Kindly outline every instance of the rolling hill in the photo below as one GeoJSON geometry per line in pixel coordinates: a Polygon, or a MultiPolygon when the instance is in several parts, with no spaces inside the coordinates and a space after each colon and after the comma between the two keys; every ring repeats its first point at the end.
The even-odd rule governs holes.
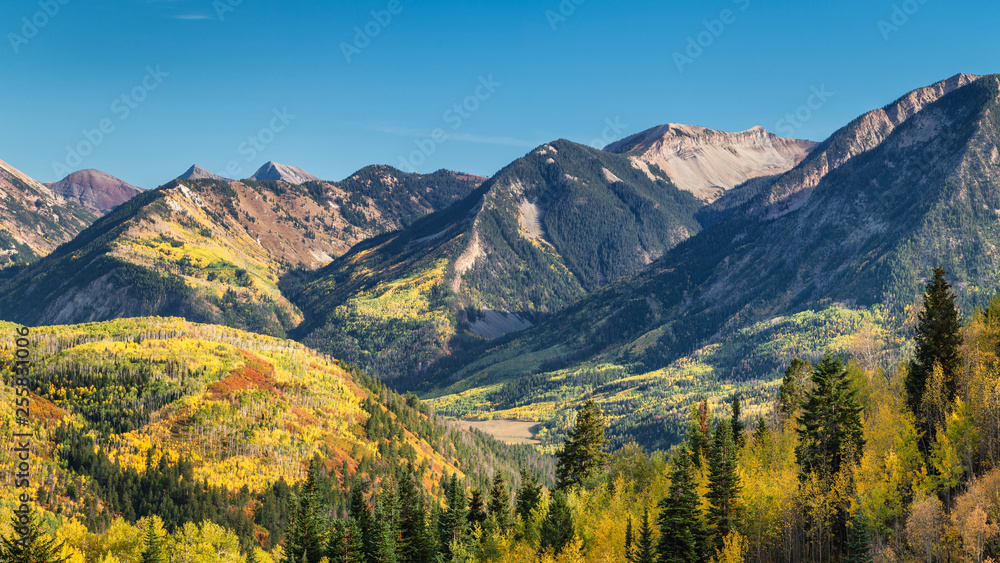
{"type": "MultiPolygon", "coordinates": [[[[92,530],[106,530],[118,516],[130,522],[156,513],[170,530],[188,521],[210,520],[233,529],[245,544],[269,549],[281,543],[289,518],[288,503],[313,458],[322,466],[325,500],[334,509],[347,509],[351,487],[374,489],[403,465],[412,465],[423,489],[438,497],[443,476],[456,473],[475,486],[487,487],[497,472],[516,483],[523,467],[551,480],[552,462],[526,446],[506,446],[483,435],[451,427],[414,398],[397,395],[351,366],[318,354],[297,343],[217,326],[196,324],[176,318],[139,318],[81,325],[44,327],[32,330],[31,417],[39,508],[66,517],[74,516],[92,530]]],[[[0,423],[10,429],[15,423],[13,386],[3,384],[0,423]]],[[[12,380],[13,352],[5,348],[0,351],[0,371],[6,382],[12,380]]],[[[13,464],[16,452],[0,452],[0,463],[13,464]]],[[[14,335],[15,325],[0,322],[0,330],[14,335]]]]}

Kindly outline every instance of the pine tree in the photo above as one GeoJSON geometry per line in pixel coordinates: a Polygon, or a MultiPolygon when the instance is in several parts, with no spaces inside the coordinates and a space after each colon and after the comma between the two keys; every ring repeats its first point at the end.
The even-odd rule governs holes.
{"type": "Polygon", "coordinates": [[[709,521],[712,526],[715,547],[721,550],[725,537],[738,526],[737,496],[740,490],[739,480],[736,469],[736,447],[733,441],[730,421],[724,419],[717,425],[710,465],[708,499],[710,504],[709,521]]]}
{"type": "Polygon", "coordinates": [[[162,563],[164,559],[162,551],[162,542],[155,528],[153,518],[150,517],[146,528],[145,547],[142,553],[141,563],[162,563]]]}
{"type": "Polygon", "coordinates": [[[364,563],[364,548],[360,526],[354,518],[334,521],[329,532],[326,552],[330,563],[364,563]]]}
{"type": "Polygon", "coordinates": [[[511,525],[510,504],[510,497],[503,474],[497,470],[494,476],[493,485],[490,491],[490,498],[488,507],[490,515],[494,517],[494,519],[501,530],[505,530],[511,525]]]}
{"type": "Polygon", "coordinates": [[[856,460],[860,455],[864,442],[859,402],[842,361],[828,353],[814,368],[812,376],[813,388],[810,392],[799,420],[800,427],[798,431],[800,442],[796,449],[796,457],[804,475],[815,472],[826,484],[839,472],[844,463],[856,460]]]}
{"type": "Polygon", "coordinates": [[[422,563],[429,562],[433,559],[431,540],[428,534],[426,503],[424,495],[417,487],[414,475],[411,470],[404,473],[400,480],[399,489],[399,535],[398,550],[400,563],[422,563]]]}
{"type": "Polygon", "coordinates": [[[251,544],[247,549],[247,551],[244,563],[258,563],[257,556],[256,557],[255,547],[251,544]]]}
{"type": "Polygon", "coordinates": [[[42,530],[42,523],[36,511],[32,508],[26,514],[22,513],[26,518],[26,523],[22,526],[19,515],[16,511],[12,517],[10,527],[11,537],[0,537],[0,561],[7,563],[62,563],[66,560],[59,555],[63,546],[62,542],[58,544],[42,530]]]}
{"type": "Polygon", "coordinates": [[[323,531],[324,527],[320,510],[320,501],[317,489],[316,481],[318,470],[318,461],[314,458],[310,463],[306,479],[301,488],[296,510],[289,522],[289,530],[286,536],[286,543],[284,553],[284,563],[298,563],[304,559],[309,563],[319,563],[325,552],[325,541],[323,537],[323,531]]]}
{"type": "Polygon", "coordinates": [[[667,496],[660,501],[659,506],[660,511],[657,521],[660,533],[657,549],[659,563],[692,563],[698,561],[702,548],[701,543],[704,537],[704,527],[699,507],[700,501],[694,479],[694,473],[687,447],[681,447],[676,455],[671,476],[671,485],[667,496]]]}
{"type": "Polygon", "coordinates": [[[522,470],[521,473],[521,485],[516,494],[516,502],[515,513],[519,517],[526,523],[530,521],[532,511],[541,502],[541,485],[534,475],[522,470]]]}
{"type": "Polygon", "coordinates": [[[845,563],[872,563],[873,559],[872,552],[872,534],[868,519],[859,511],[852,519],[848,531],[848,535],[846,549],[846,554],[842,561],[845,563]]]}
{"type": "Polygon", "coordinates": [[[574,531],[572,515],[565,492],[557,490],[553,494],[548,513],[542,524],[540,535],[540,550],[552,549],[557,556],[574,537],[574,531]]]}
{"type": "Polygon", "coordinates": [[[452,542],[464,543],[467,530],[467,499],[464,484],[460,483],[457,474],[452,474],[446,490],[447,502],[447,508],[440,516],[438,525],[439,529],[439,540],[441,553],[447,561],[452,559],[451,546],[452,542]]]}
{"type": "Polygon", "coordinates": [[[467,515],[467,519],[470,531],[477,525],[482,526],[487,519],[486,506],[484,502],[482,492],[478,489],[474,489],[471,493],[467,515]]]}
{"type": "Polygon", "coordinates": [[[561,450],[557,454],[557,489],[564,489],[579,484],[587,474],[604,465],[606,458],[605,420],[602,412],[594,400],[590,398],[578,412],[575,427],[570,430],[561,450]]]}
{"type": "Polygon", "coordinates": [[[757,419],[758,421],[753,436],[753,444],[758,446],[764,444],[768,439],[770,435],[770,431],[763,417],[757,419]]]}
{"type": "Polygon", "coordinates": [[[626,530],[624,547],[625,557],[627,561],[633,561],[635,550],[633,532],[633,526],[631,516],[627,516],[626,530]]]}
{"type": "Polygon", "coordinates": [[[810,363],[798,358],[794,358],[786,370],[779,390],[778,403],[778,409],[782,416],[786,418],[792,415],[803,403],[805,392],[804,383],[811,373],[812,367],[810,363]]]}
{"type": "Polygon", "coordinates": [[[631,563],[656,563],[656,555],[649,518],[648,509],[645,509],[643,514],[637,542],[631,559],[631,563]]]}
{"type": "Polygon", "coordinates": [[[734,442],[738,448],[743,446],[745,438],[745,430],[744,425],[741,419],[741,405],[739,395],[734,395],[732,405],[732,413],[731,424],[734,442]]]}
{"type": "Polygon", "coordinates": [[[932,441],[935,430],[934,421],[928,419],[922,407],[926,386],[935,366],[940,364],[944,377],[943,404],[950,405],[954,399],[957,387],[957,377],[960,366],[960,348],[962,341],[960,318],[950,284],[945,280],[945,271],[937,266],[933,273],[933,278],[926,287],[923,309],[919,315],[915,336],[916,349],[905,382],[908,404],[924,434],[921,443],[925,452],[932,441]]]}
{"type": "Polygon", "coordinates": [[[391,490],[383,490],[376,498],[374,514],[375,556],[373,560],[382,563],[397,563],[397,534],[395,496],[391,490]]]}

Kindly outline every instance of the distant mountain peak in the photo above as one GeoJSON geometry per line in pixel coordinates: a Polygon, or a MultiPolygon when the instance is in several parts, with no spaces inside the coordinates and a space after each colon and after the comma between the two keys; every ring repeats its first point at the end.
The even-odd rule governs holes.
{"type": "Polygon", "coordinates": [[[672,123],[667,123],[636,134],[607,146],[604,150],[629,156],[634,165],[652,178],[656,176],[653,167],[659,168],[680,189],[690,192],[700,199],[714,201],[726,191],[751,179],[786,172],[803,160],[817,144],[812,141],[779,137],[760,126],[737,132],[716,131],[702,126],[672,123]]]}
{"type": "Polygon", "coordinates": [[[248,179],[255,180],[270,180],[283,181],[292,184],[300,184],[312,181],[321,181],[320,179],[298,167],[283,164],[270,161],[266,163],[252,176],[248,179]]]}
{"type": "Polygon", "coordinates": [[[44,184],[51,190],[69,200],[76,202],[86,209],[99,216],[104,215],[141,192],[143,190],[102,171],[94,169],[84,169],[70,174],[60,181],[44,184]]]}
{"type": "Polygon", "coordinates": [[[196,180],[205,179],[229,181],[229,179],[208,171],[196,164],[194,164],[183,174],[177,177],[177,179],[187,179],[196,180]]]}

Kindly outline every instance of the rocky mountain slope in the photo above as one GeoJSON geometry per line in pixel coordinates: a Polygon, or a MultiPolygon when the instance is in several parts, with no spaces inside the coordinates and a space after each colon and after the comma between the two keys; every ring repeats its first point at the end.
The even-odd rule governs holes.
{"type": "Polygon", "coordinates": [[[649,129],[605,147],[607,151],[627,155],[637,167],[654,179],[663,173],[679,188],[690,192],[700,199],[711,202],[716,200],[725,192],[751,179],[784,173],[802,161],[815,146],[815,142],[796,139],[781,138],[758,126],[746,131],[732,133],[712,130],[703,127],[670,123],[649,129]]]}
{"type": "Polygon", "coordinates": [[[91,169],[87,169],[72,173],[61,180],[57,182],[45,184],[48,188],[64,197],[77,203],[95,215],[99,217],[104,215],[141,192],[142,190],[102,171],[91,169]]]}
{"type": "Polygon", "coordinates": [[[188,170],[176,178],[177,179],[199,180],[203,179],[227,181],[232,181],[228,179],[208,171],[196,164],[191,166],[188,170]]]}
{"type": "Polygon", "coordinates": [[[405,231],[367,241],[289,291],[308,319],[297,334],[311,344],[330,350],[387,378],[418,371],[457,347],[525,328],[611,281],[635,273],[701,228],[693,215],[703,204],[662,177],[653,180],[626,157],[562,140],[541,146],[502,170],[472,195],[444,211],[424,218],[405,231]]]}
{"type": "Polygon", "coordinates": [[[95,216],[75,202],[69,200],[4,162],[0,160],[0,270],[13,266],[28,264],[49,253],[59,245],[70,240],[95,220],[95,216]]]}
{"type": "Polygon", "coordinates": [[[270,161],[261,166],[249,179],[254,180],[268,180],[281,181],[293,184],[301,184],[307,182],[321,181],[319,179],[298,167],[281,164],[270,161]]]}
{"type": "MultiPolygon", "coordinates": [[[[421,176],[385,169],[381,178],[393,185],[368,184],[367,189],[401,202],[382,208],[377,200],[363,193],[349,193],[337,184],[311,182],[302,186],[272,181],[227,182],[208,180],[176,180],[158,189],[140,194],[94,224],[71,242],[6,283],[0,302],[0,318],[32,325],[83,322],[144,315],[179,315],[193,320],[234,326],[267,334],[281,335],[301,321],[301,313],[284,297],[276,284],[292,268],[313,268],[325,264],[361,240],[383,232],[399,229],[434,209],[429,200],[445,202],[465,195],[479,184],[476,180],[449,173],[421,176]]],[[[356,179],[344,183],[349,188],[356,179]]]]}
{"type": "MultiPolygon", "coordinates": [[[[954,280],[964,311],[986,301],[1000,284],[1000,149],[1000,75],[975,79],[964,75],[912,92],[884,109],[870,112],[835,133],[796,168],[759,186],[754,196],[632,278],[608,286],[579,301],[540,326],[507,339],[478,356],[459,358],[424,380],[458,394],[477,388],[483,393],[528,374],[537,380],[517,404],[546,400],[556,382],[577,381],[559,392],[559,397],[578,397],[590,392],[622,414],[617,428],[637,428],[640,423],[655,426],[666,413],[659,407],[634,402],[660,384],[686,389],[670,376],[688,354],[710,354],[718,342],[755,323],[776,323],[792,314],[830,306],[898,312],[915,301],[932,266],[941,264],[954,280]],[[643,380],[642,374],[660,374],[643,380]]],[[[757,365],[757,358],[745,357],[729,371],[715,375],[730,382],[774,375],[744,367],[757,365]]]]}

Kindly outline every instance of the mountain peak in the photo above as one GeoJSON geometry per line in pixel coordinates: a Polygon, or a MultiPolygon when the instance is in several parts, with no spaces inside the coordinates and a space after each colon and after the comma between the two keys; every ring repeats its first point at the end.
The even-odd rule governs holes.
{"type": "Polygon", "coordinates": [[[788,171],[804,159],[817,143],[812,141],[779,137],[759,126],[743,131],[735,132],[716,131],[702,126],[672,123],[668,123],[644,131],[607,146],[604,150],[629,156],[635,166],[654,178],[653,168],[658,168],[679,188],[690,192],[700,199],[714,201],[726,191],[753,178],[778,174],[788,171]]]}
{"type": "Polygon", "coordinates": [[[141,189],[100,170],[92,169],[84,169],[70,174],[60,181],[44,184],[54,192],[79,204],[83,207],[99,216],[104,215],[141,192],[141,189]]]}
{"type": "Polygon", "coordinates": [[[252,180],[270,180],[283,181],[292,184],[300,184],[312,181],[320,181],[320,179],[298,167],[283,164],[270,161],[262,166],[254,175],[249,178],[252,180]]]}
{"type": "Polygon", "coordinates": [[[208,171],[196,164],[194,164],[183,174],[177,177],[177,179],[190,179],[195,180],[206,179],[228,181],[228,179],[208,171]]]}

